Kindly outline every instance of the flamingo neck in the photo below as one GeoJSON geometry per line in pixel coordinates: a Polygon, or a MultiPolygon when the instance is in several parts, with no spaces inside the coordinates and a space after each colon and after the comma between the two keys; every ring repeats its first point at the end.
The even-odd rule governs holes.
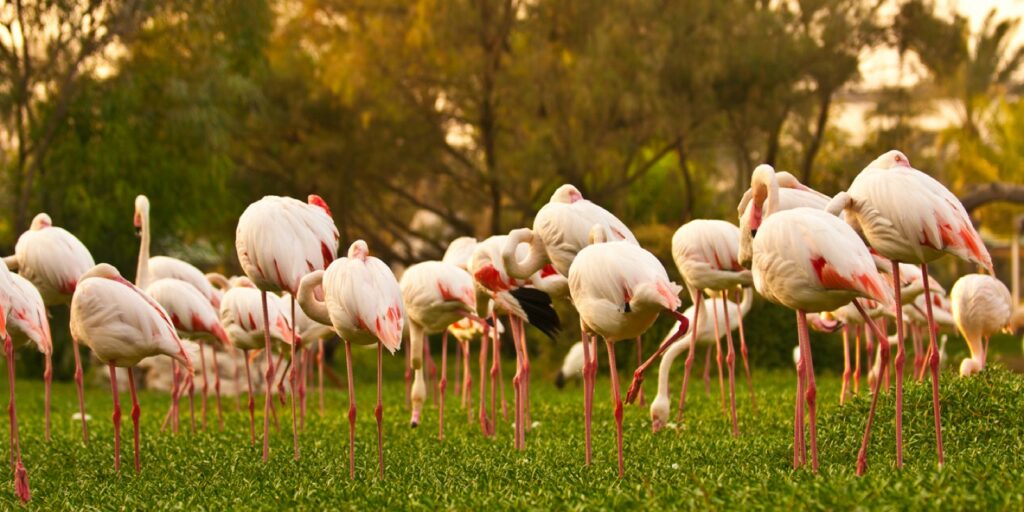
{"type": "Polygon", "coordinates": [[[140,246],[135,283],[139,288],[144,289],[149,285],[150,281],[149,265],[150,253],[150,245],[151,241],[150,236],[149,215],[148,211],[141,214],[141,225],[140,246]]]}

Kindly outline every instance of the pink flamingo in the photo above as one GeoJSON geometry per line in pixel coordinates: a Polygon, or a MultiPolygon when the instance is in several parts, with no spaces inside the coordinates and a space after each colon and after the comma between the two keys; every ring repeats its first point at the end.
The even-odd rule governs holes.
{"type": "MultiPolygon", "coordinates": [[[[896,467],[902,467],[902,379],[905,355],[902,314],[899,285],[899,267],[896,262],[920,264],[923,277],[924,292],[929,320],[929,350],[932,354],[929,364],[932,370],[933,406],[938,464],[943,465],[943,456],[938,376],[939,368],[935,326],[930,314],[931,308],[927,263],[949,253],[992,271],[991,258],[962,204],[951,192],[935,179],[912,167],[904,153],[893,150],[882,155],[868,165],[854,180],[847,191],[836,196],[827,207],[828,212],[837,213],[845,210],[846,221],[858,231],[878,254],[893,261],[896,303],[897,353],[895,361],[896,393],[896,467]]],[[[858,475],[866,470],[872,411],[869,416],[858,460],[858,475]]]]}
{"type": "MultiPolygon", "coordinates": [[[[72,335],[91,349],[97,357],[109,367],[114,407],[113,420],[115,433],[114,464],[116,470],[120,469],[120,424],[121,414],[116,367],[130,368],[146,357],[167,355],[184,365],[191,376],[193,371],[192,360],[178,336],[165,310],[143,291],[122,277],[115,268],[107,264],[99,264],[82,276],[71,301],[70,328],[72,335]]],[[[129,369],[128,376],[133,407],[131,412],[134,436],[134,465],[137,474],[140,470],[139,431],[140,410],[133,373],[129,369]]]]}
{"type": "MultiPolygon", "coordinates": [[[[16,271],[33,284],[47,306],[68,303],[81,276],[96,264],[87,248],[73,235],[62,228],[53,226],[50,216],[45,213],[39,213],[34,218],[29,229],[20,236],[15,247],[15,255],[3,258],[11,272],[16,271]]],[[[74,377],[79,404],[83,442],[88,443],[88,434],[84,398],[82,366],[77,342],[73,340],[76,369],[74,377]]],[[[46,439],[49,440],[50,413],[49,398],[45,409],[46,423],[46,439]]],[[[48,365],[44,373],[44,379],[48,384],[52,378],[52,368],[48,365]]]]}
{"type": "MultiPolygon", "coordinates": [[[[616,341],[637,338],[652,325],[661,311],[668,311],[679,318],[681,328],[657,350],[658,355],[685,333],[689,323],[685,316],[675,311],[680,305],[679,293],[683,288],[669,280],[666,270],[654,255],[635,244],[624,241],[605,242],[605,228],[595,225],[590,238],[592,244],[579,252],[569,271],[570,294],[586,331],[604,337],[607,348],[616,426],[619,476],[624,476],[624,466],[622,444],[622,410],[617,367],[613,345],[616,341]]],[[[637,369],[628,393],[630,398],[636,397],[645,367],[637,369]]],[[[593,374],[585,377],[593,380],[593,374]]]]}
{"type": "Polygon", "coordinates": [[[360,239],[350,246],[346,257],[333,261],[326,270],[313,271],[301,280],[298,295],[299,304],[308,316],[318,322],[331,325],[345,343],[349,406],[349,458],[350,478],[354,478],[354,449],[356,410],[351,355],[351,343],[377,346],[377,401],[375,412],[377,422],[379,470],[380,479],[384,477],[383,443],[382,366],[383,348],[393,353],[400,348],[405,315],[399,284],[389,267],[379,259],[369,255],[367,244],[360,239]],[[323,291],[323,301],[315,295],[318,288],[323,291]]]}
{"type": "Polygon", "coordinates": [[[960,366],[960,375],[965,377],[976,374],[985,368],[989,336],[1003,330],[1008,330],[1013,310],[1011,294],[1003,283],[991,275],[969,274],[958,279],[951,291],[952,313],[957,327],[968,344],[971,356],[963,361],[960,366]]]}
{"type": "Polygon", "coordinates": [[[745,214],[753,241],[751,246],[753,279],[758,292],[767,299],[795,310],[797,314],[801,356],[798,365],[798,392],[795,415],[794,467],[799,466],[803,448],[803,411],[801,398],[806,381],[806,401],[809,414],[812,463],[812,470],[817,472],[816,397],[812,355],[807,329],[807,312],[834,310],[859,297],[874,299],[888,305],[892,300],[885,282],[877,270],[870,253],[855,231],[837,217],[815,208],[800,208],[778,211],[779,190],[774,171],[770,166],[760,165],[754,171],[751,179],[753,195],[745,214]]]}
{"type": "Polygon", "coordinates": [[[447,380],[447,352],[448,328],[457,321],[464,318],[473,320],[484,326],[486,339],[486,323],[476,315],[476,292],[472,276],[466,271],[452,264],[441,261],[429,261],[410,266],[403,274],[400,284],[404,305],[409,318],[410,346],[412,365],[416,373],[411,395],[412,409],[411,426],[416,427],[420,420],[421,409],[425,396],[422,362],[425,344],[430,334],[442,333],[441,379],[439,385],[440,404],[438,439],[444,439],[444,415],[447,380]]]}
{"type": "MultiPolygon", "coordinates": [[[[247,277],[237,277],[232,280],[231,287],[223,294],[219,311],[219,321],[233,346],[243,351],[248,390],[248,406],[250,423],[250,443],[255,444],[254,412],[255,408],[255,397],[250,367],[249,351],[264,349],[264,343],[267,330],[260,320],[265,300],[269,320],[269,334],[272,339],[282,342],[292,339],[294,333],[284,307],[277,295],[261,292],[247,277]]],[[[264,354],[268,359],[273,356],[269,351],[264,354]]],[[[268,388],[272,384],[268,380],[265,384],[268,388]]]]}
{"type": "MultiPolygon", "coordinates": [[[[626,225],[604,208],[584,198],[581,192],[573,185],[563,184],[555,190],[550,199],[538,212],[534,219],[532,229],[519,229],[511,231],[502,252],[503,263],[510,277],[517,279],[526,279],[550,264],[556,272],[566,277],[577,253],[589,244],[591,228],[596,225],[602,226],[606,239],[614,241],[623,240],[638,245],[636,238],[626,225]],[[519,251],[520,245],[526,243],[530,248],[524,257],[519,251]]],[[[589,340],[581,322],[581,339],[584,343],[584,373],[596,378],[597,365],[596,352],[596,340],[589,340]]],[[[592,378],[584,378],[584,410],[587,415],[591,409],[593,398],[592,378]]],[[[585,460],[588,465],[591,459],[590,421],[588,416],[584,424],[589,428],[585,432],[585,460]]],[[[641,350],[638,338],[637,344],[638,354],[641,350]]]]}
{"type": "MultiPolygon", "coordinates": [[[[514,279],[506,272],[502,250],[506,250],[508,235],[496,235],[477,244],[470,261],[469,270],[478,285],[487,290],[496,307],[492,312],[492,322],[497,323],[497,315],[503,313],[508,316],[517,358],[517,368],[513,381],[516,395],[515,430],[514,445],[519,449],[525,448],[525,415],[528,392],[529,366],[523,321],[530,323],[552,338],[560,328],[560,321],[548,293],[534,286],[532,278],[514,279]]],[[[495,330],[491,374],[492,382],[491,391],[492,413],[491,435],[493,435],[496,418],[495,382],[501,382],[500,363],[500,339],[495,330]]],[[[550,290],[564,290],[568,288],[555,282],[561,275],[543,284],[550,290]]],[[[521,244],[518,248],[524,252],[529,249],[521,244]]]]}
{"type": "MultiPolygon", "coordinates": [[[[172,278],[162,278],[152,282],[145,291],[165,309],[178,333],[189,338],[199,338],[200,369],[203,376],[201,421],[202,429],[206,428],[209,381],[206,369],[205,355],[201,338],[211,338],[217,340],[226,348],[231,348],[230,340],[219,322],[218,311],[200,291],[187,282],[172,278]]],[[[220,389],[220,380],[216,355],[212,360],[219,429],[223,429],[223,418],[220,389]]]]}
{"type": "Polygon", "coordinates": [[[51,331],[44,301],[40,293],[30,281],[17,274],[8,273],[15,287],[21,293],[12,293],[10,297],[11,301],[7,311],[6,328],[15,349],[31,345],[44,355],[45,361],[44,379],[45,391],[45,439],[50,440],[50,418],[49,414],[51,398],[52,354],[53,349],[51,331]]]}
{"type": "MultiPolygon", "coordinates": [[[[262,292],[275,291],[288,291],[291,295],[291,325],[295,325],[295,301],[300,281],[308,273],[326,268],[336,257],[339,236],[328,206],[319,196],[309,195],[307,204],[290,197],[267,196],[249,205],[240,217],[236,231],[236,249],[242,270],[262,292]]],[[[264,305],[264,337],[267,360],[264,428],[263,461],[269,458],[269,421],[271,393],[269,383],[275,382],[274,364],[271,356],[271,344],[267,313],[264,305]]],[[[300,456],[295,396],[298,371],[292,371],[292,398],[293,457],[297,460],[300,456]]],[[[295,360],[297,344],[291,344],[291,360],[295,360]]]]}
{"type": "MultiPolygon", "coordinates": [[[[689,289],[695,307],[693,321],[699,325],[701,307],[701,289],[719,293],[723,302],[728,301],[728,293],[738,288],[748,287],[752,285],[751,273],[739,265],[738,256],[740,232],[736,226],[726,221],[700,219],[689,222],[678,229],[672,239],[672,252],[674,261],[689,289]]],[[[739,436],[735,404],[735,357],[731,329],[726,329],[726,337],[728,350],[727,361],[729,372],[729,397],[733,436],[739,436]]],[[[680,412],[685,401],[690,369],[694,359],[695,340],[691,340],[684,372],[683,389],[681,395],[680,412]]],[[[720,393],[724,410],[725,404],[722,382],[722,354],[720,342],[716,337],[715,344],[719,375],[720,393]]],[[[753,390],[750,376],[746,345],[743,339],[741,350],[750,396],[753,401],[753,390]]],[[[726,326],[729,322],[729,308],[724,308],[726,326]]],[[[696,328],[691,336],[698,335],[696,328]]],[[[712,304],[717,301],[713,297],[712,304]]]]}

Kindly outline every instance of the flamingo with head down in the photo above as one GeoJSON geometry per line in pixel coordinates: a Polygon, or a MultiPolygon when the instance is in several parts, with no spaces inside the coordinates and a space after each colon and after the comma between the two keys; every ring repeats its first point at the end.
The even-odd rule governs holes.
{"type": "Polygon", "coordinates": [[[977,274],[968,274],[960,278],[953,286],[951,292],[952,312],[955,323],[968,345],[971,356],[963,361],[960,366],[960,375],[965,377],[973,375],[983,370],[986,363],[989,336],[1003,330],[1008,330],[1013,312],[1012,297],[1006,286],[999,280],[989,275],[977,274]]]}

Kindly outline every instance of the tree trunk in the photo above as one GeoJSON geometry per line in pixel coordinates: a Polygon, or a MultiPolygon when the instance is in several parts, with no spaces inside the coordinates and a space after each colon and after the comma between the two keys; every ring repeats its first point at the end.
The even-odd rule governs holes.
{"type": "Polygon", "coordinates": [[[678,163],[685,188],[684,195],[684,207],[681,222],[684,223],[689,221],[692,217],[694,199],[693,180],[688,167],[688,158],[682,136],[677,141],[675,147],[678,163]]]}
{"type": "Polygon", "coordinates": [[[819,111],[814,133],[803,159],[801,167],[801,182],[807,186],[811,186],[811,180],[814,162],[820,150],[827,126],[832,98],[832,92],[822,93],[820,98],[819,111]]]}

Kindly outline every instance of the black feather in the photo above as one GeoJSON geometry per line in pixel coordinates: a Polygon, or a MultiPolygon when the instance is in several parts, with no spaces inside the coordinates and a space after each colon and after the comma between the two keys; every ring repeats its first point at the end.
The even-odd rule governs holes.
{"type": "Polygon", "coordinates": [[[552,339],[561,328],[560,320],[552,304],[551,297],[546,293],[537,289],[524,287],[509,291],[511,295],[517,300],[527,316],[527,322],[536,327],[552,339]]]}

